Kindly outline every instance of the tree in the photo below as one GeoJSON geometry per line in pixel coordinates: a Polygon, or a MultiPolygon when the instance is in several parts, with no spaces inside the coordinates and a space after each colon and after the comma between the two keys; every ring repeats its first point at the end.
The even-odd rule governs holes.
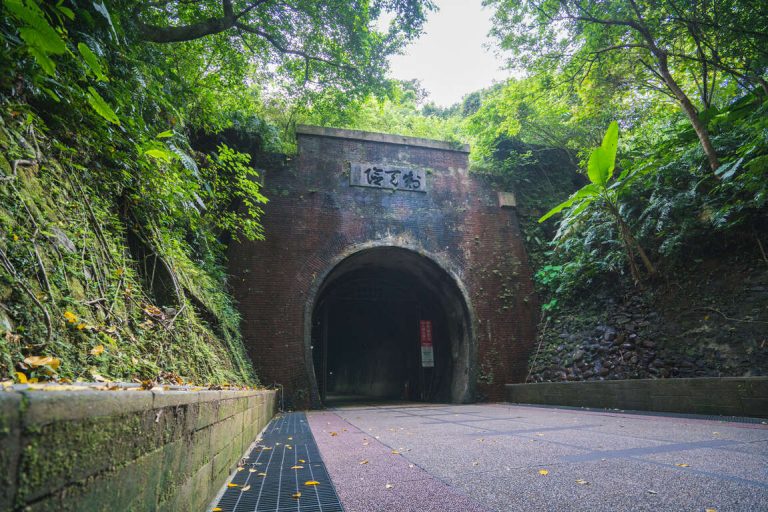
{"type": "Polygon", "coordinates": [[[719,3],[693,2],[698,9],[691,9],[690,2],[675,0],[659,3],[642,0],[612,0],[596,3],[585,0],[486,0],[485,4],[497,7],[493,31],[501,40],[502,46],[511,51],[518,60],[515,64],[537,68],[557,66],[575,79],[592,74],[620,80],[627,74],[633,81],[621,85],[637,88],[645,86],[674,100],[689,120],[695,131],[712,172],[719,167],[720,161],[707,128],[692,97],[691,88],[682,76],[696,68],[693,85],[698,85],[703,109],[709,106],[715,80],[713,74],[717,69],[756,83],[764,82],[767,61],[765,57],[765,31],[751,31],[750,26],[764,27],[768,16],[764,6],[755,12],[749,11],[750,0],[731,0],[728,5],[735,11],[712,7],[719,3]],[[739,56],[742,48],[749,48],[749,58],[739,56]],[[717,42],[724,39],[730,41],[720,51],[717,42]],[[727,28],[727,39],[717,33],[727,28]]]}
{"type": "Polygon", "coordinates": [[[153,2],[141,2],[134,8],[132,17],[141,40],[156,43],[180,43],[218,35],[223,36],[230,46],[226,50],[246,53],[257,62],[277,67],[284,73],[292,76],[304,84],[313,84],[319,88],[333,84],[354,88],[382,79],[387,69],[387,58],[401,49],[405,43],[420,35],[427,12],[435,8],[430,0],[293,0],[287,1],[265,0],[210,0],[195,2],[180,0],[161,0],[153,2]],[[386,12],[392,19],[386,32],[376,31],[375,22],[386,12]]]}

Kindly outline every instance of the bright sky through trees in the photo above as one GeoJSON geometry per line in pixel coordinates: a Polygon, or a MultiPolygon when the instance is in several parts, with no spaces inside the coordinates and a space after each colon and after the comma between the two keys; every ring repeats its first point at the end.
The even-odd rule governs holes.
{"type": "Polygon", "coordinates": [[[418,78],[430,94],[430,100],[442,106],[448,106],[460,100],[464,95],[492,84],[509,76],[509,72],[502,70],[502,59],[495,57],[492,50],[484,47],[493,41],[487,35],[491,27],[491,9],[482,9],[481,0],[436,0],[440,11],[430,13],[425,28],[425,34],[406,48],[405,55],[395,56],[391,59],[392,77],[404,80],[418,78]]]}

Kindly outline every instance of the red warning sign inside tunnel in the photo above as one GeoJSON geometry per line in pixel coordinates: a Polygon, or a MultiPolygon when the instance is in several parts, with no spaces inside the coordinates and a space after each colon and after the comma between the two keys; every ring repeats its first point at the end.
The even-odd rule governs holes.
{"type": "Polygon", "coordinates": [[[434,367],[434,358],[432,334],[432,320],[420,320],[420,333],[421,359],[422,367],[434,367]]]}

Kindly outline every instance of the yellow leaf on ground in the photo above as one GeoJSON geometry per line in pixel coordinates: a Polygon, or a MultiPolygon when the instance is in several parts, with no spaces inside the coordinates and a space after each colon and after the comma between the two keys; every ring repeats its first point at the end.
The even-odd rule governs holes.
{"type": "Polygon", "coordinates": [[[717,512],[717,510],[713,508],[707,508],[706,507],[705,512],[717,512]]]}
{"type": "Polygon", "coordinates": [[[307,462],[303,459],[298,459],[298,462],[303,463],[307,462]]]}
{"type": "Polygon", "coordinates": [[[253,473],[257,471],[256,469],[252,468],[251,469],[250,467],[249,472],[253,473]]]}
{"type": "Polygon", "coordinates": [[[226,485],[231,488],[234,487],[238,487],[238,484],[232,483],[231,482],[226,485]]]}
{"type": "Polygon", "coordinates": [[[301,497],[301,492],[297,492],[293,494],[292,493],[292,498],[297,499],[301,497]]]}
{"type": "Polygon", "coordinates": [[[212,512],[223,512],[223,509],[219,507],[216,507],[212,509],[212,512]]]}
{"type": "Polygon", "coordinates": [[[686,468],[686,467],[690,467],[690,465],[686,463],[676,463],[675,466],[686,468]]]}
{"type": "Polygon", "coordinates": [[[581,479],[577,479],[576,482],[577,484],[582,485],[589,485],[589,482],[585,480],[581,479]]]}
{"type": "Polygon", "coordinates": [[[237,470],[239,472],[244,470],[244,467],[240,466],[242,467],[238,467],[237,470]]]}
{"type": "Polygon", "coordinates": [[[249,485],[244,486],[241,490],[241,492],[249,491],[248,490],[252,487],[249,485]]]}
{"type": "Polygon", "coordinates": [[[359,462],[360,465],[368,464],[370,460],[366,459],[359,462]]]}
{"type": "Polygon", "coordinates": [[[103,353],[105,349],[104,350],[104,346],[100,344],[94,347],[90,350],[90,354],[96,356],[97,356],[103,353]]]}
{"type": "Polygon", "coordinates": [[[296,470],[300,469],[302,469],[305,467],[301,465],[295,465],[290,468],[296,470]]]}
{"type": "Polygon", "coordinates": [[[262,472],[258,473],[258,476],[265,476],[268,474],[265,472],[262,472]]]}
{"type": "Polygon", "coordinates": [[[16,379],[22,384],[26,384],[28,381],[27,377],[24,373],[20,372],[16,372],[15,375],[16,375],[16,379]]]}
{"type": "Polygon", "coordinates": [[[293,440],[293,437],[288,437],[288,440],[293,440]]]}
{"type": "Polygon", "coordinates": [[[395,454],[399,454],[401,453],[397,450],[392,450],[392,452],[390,453],[395,454]]]}
{"type": "Polygon", "coordinates": [[[273,449],[271,448],[273,447],[262,447],[262,451],[269,450],[273,449]]]}
{"type": "Polygon", "coordinates": [[[338,436],[338,433],[336,432],[330,432],[330,435],[333,436],[338,436]]]}
{"type": "Polygon", "coordinates": [[[549,471],[545,469],[542,469],[537,472],[541,475],[544,476],[548,475],[549,471]]]}
{"type": "Polygon", "coordinates": [[[77,320],[77,316],[73,313],[69,311],[65,311],[63,315],[67,322],[70,323],[75,323],[77,320]]]}
{"type": "Polygon", "coordinates": [[[61,361],[57,358],[49,356],[30,356],[24,359],[25,363],[33,367],[48,366],[55,370],[60,366],[61,361]]]}
{"type": "Polygon", "coordinates": [[[314,480],[310,480],[305,482],[305,485],[310,486],[315,486],[320,485],[320,482],[314,480]]]}

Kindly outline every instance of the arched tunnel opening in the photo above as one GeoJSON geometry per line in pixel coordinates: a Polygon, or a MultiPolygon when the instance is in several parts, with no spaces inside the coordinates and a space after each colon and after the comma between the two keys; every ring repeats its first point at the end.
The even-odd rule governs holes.
{"type": "Polygon", "coordinates": [[[432,260],[411,250],[394,247],[379,247],[360,251],[342,261],[328,274],[316,296],[312,314],[311,351],[318,393],[323,403],[328,404],[356,401],[396,400],[442,402],[465,402],[471,400],[470,379],[473,362],[470,314],[462,293],[452,276],[432,260]]]}

